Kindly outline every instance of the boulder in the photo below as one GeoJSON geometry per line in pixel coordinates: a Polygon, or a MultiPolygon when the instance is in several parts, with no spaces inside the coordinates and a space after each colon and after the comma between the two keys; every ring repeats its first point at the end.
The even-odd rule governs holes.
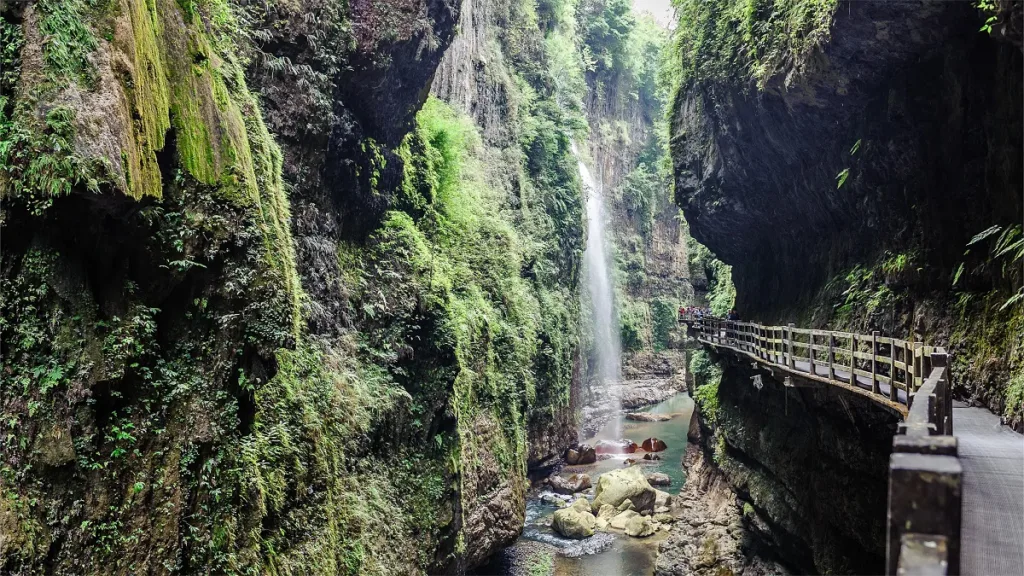
{"type": "Polygon", "coordinates": [[[602,519],[609,520],[618,514],[618,512],[616,508],[608,504],[603,504],[600,508],[597,514],[598,519],[602,519]]]}
{"type": "Polygon", "coordinates": [[[672,523],[676,521],[675,517],[669,514],[665,513],[656,513],[653,517],[654,521],[665,524],[666,523],[672,523]]]}
{"type": "Polygon", "coordinates": [[[567,464],[572,465],[585,465],[595,463],[597,455],[593,447],[588,444],[581,444],[575,448],[567,450],[565,459],[567,464]]]}
{"type": "Polygon", "coordinates": [[[640,467],[630,467],[607,472],[598,478],[593,506],[593,510],[599,510],[604,503],[617,507],[626,500],[630,500],[637,510],[654,509],[657,496],[656,492],[647,481],[640,467]]]}
{"type": "Polygon", "coordinates": [[[637,516],[628,520],[625,526],[625,533],[630,536],[641,538],[650,536],[655,533],[656,529],[650,518],[641,516],[637,516]]]}
{"type": "Polygon", "coordinates": [[[644,455],[643,459],[646,460],[653,461],[657,461],[662,460],[661,456],[657,454],[652,453],[648,453],[644,455]]]}
{"type": "Polygon", "coordinates": [[[669,420],[673,418],[676,414],[664,414],[641,412],[636,413],[627,413],[624,417],[628,420],[644,422],[660,422],[669,420]]]}
{"type": "Polygon", "coordinates": [[[628,458],[624,460],[624,466],[631,466],[635,465],[638,461],[637,459],[633,458],[628,458]]]}
{"type": "Polygon", "coordinates": [[[556,494],[550,493],[545,493],[540,495],[540,501],[545,504],[561,508],[566,506],[567,504],[565,499],[556,494]]]}
{"type": "Polygon", "coordinates": [[[636,443],[629,440],[624,439],[622,440],[600,440],[594,448],[596,454],[633,454],[638,448],[636,443]]]}
{"type": "Polygon", "coordinates": [[[654,489],[655,495],[655,499],[654,508],[661,507],[665,507],[667,508],[671,506],[672,496],[668,493],[660,490],[654,489]]]}
{"type": "Polygon", "coordinates": [[[628,510],[620,513],[613,517],[609,522],[609,527],[620,530],[624,530],[628,522],[635,517],[641,517],[638,513],[632,510],[628,510]]]}
{"type": "Polygon", "coordinates": [[[649,452],[660,452],[666,450],[667,446],[665,442],[657,438],[652,437],[644,440],[641,446],[644,451],[649,452]]]}
{"type": "Polygon", "coordinates": [[[551,476],[548,480],[552,490],[560,494],[570,495],[581,491],[586,490],[592,486],[590,478],[587,474],[572,474],[569,478],[565,478],[558,475],[551,476]]]}
{"type": "Polygon", "coordinates": [[[655,472],[657,473],[647,474],[646,479],[650,485],[655,486],[667,486],[671,484],[671,480],[669,476],[665,473],[655,472]]]}
{"type": "MultiPolygon", "coordinates": [[[[616,509],[617,512],[620,512],[628,510],[636,510],[635,506],[631,501],[627,499],[622,502],[616,509]]],[[[603,509],[605,505],[602,505],[603,509]]]]}
{"type": "Polygon", "coordinates": [[[552,527],[558,533],[568,538],[579,539],[593,536],[596,525],[596,517],[591,513],[589,503],[586,499],[581,498],[568,507],[556,511],[553,516],[552,527]]]}
{"type": "Polygon", "coordinates": [[[577,464],[584,465],[596,462],[596,452],[594,448],[588,444],[581,444],[578,448],[579,458],[577,464]]]}

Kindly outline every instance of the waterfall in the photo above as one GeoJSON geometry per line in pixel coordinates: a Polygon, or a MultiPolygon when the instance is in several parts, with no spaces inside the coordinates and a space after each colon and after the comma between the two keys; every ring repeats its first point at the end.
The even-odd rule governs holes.
{"type": "MultiPolygon", "coordinates": [[[[614,293],[610,270],[610,246],[606,228],[605,200],[601,183],[595,180],[587,166],[580,157],[574,141],[571,149],[577,159],[579,171],[586,195],[586,211],[588,235],[584,255],[584,271],[590,306],[590,329],[594,339],[596,367],[595,373],[600,385],[600,394],[612,401],[615,409],[619,409],[620,351],[620,340],[619,329],[614,307],[614,293]]],[[[612,437],[618,439],[622,430],[612,430],[612,437]]]]}

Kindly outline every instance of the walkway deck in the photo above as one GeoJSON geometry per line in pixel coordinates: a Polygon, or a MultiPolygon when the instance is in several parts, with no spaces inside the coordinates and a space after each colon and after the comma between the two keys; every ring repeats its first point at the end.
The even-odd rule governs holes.
{"type": "MultiPolygon", "coordinates": [[[[912,430],[907,433],[938,441],[932,448],[935,454],[944,454],[946,448],[953,447],[952,456],[957,457],[956,482],[962,491],[960,503],[959,573],[968,576],[1024,576],[1024,436],[1001,424],[999,417],[986,409],[953,402],[951,418],[945,419],[946,427],[951,422],[956,444],[944,442],[933,431],[912,430]]],[[[898,349],[908,347],[900,362],[892,352],[887,363],[894,368],[906,370],[902,385],[892,378],[880,382],[873,369],[871,374],[859,369],[849,359],[845,369],[832,361],[836,337],[847,337],[849,342],[860,342],[864,336],[802,330],[791,327],[766,327],[754,324],[730,323],[735,329],[726,330],[721,319],[688,321],[697,325],[699,342],[712,347],[729,350],[788,374],[840,386],[850,391],[863,394],[883,405],[901,412],[909,424],[916,418],[915,427],[929,420],[943,434],[942,406],[931,413],[922,405],[909,410],[907,388],[941,403],[940,387],[948,395],[943,368],[932,373],[923,360],[931,352],[898,340],[871,336],[871,355],[855,351],[856,359],[877,362],[875,340],[890,342],[898,349]],[[804,343],[794,342],[793,334],[811,334],[811,339],[804,343]],[[827,352],[828,363],[813,358],[813,350],[827,352]],[[821,334],[828,338],[828,346],[817,346],[813,338],[821,334]],[[803,348],[808,356],[792,353],[794,346],[803,348]],[[890,395],[890,383],[896,383],[896,396],[890,395]],[[936,387],[935,374],[941,374],[940,386],[936,387]],[[926,377],[929,381],[922,390],[921,379],[926,377]],[[851,371],[856,374],[851,387],[851,371]]],[[[922,528],[921,519],[903,509],[895,526],[890,524],[890,547],[899,553],[902,518],[914,519],[915,532],[922,528]]],[[[918,453],[917,445],[894,443],[894,462],[903,452],[918,453]]],[[[893,489],[890,485],[890,522],[893,518],[893,489]]],[[[896,563],[892,558],[888,572],[896,573],[896,563]]],[[[923,535],[947,533],[926,529],[923,535]]],[[[950,456],[937,455],[936,462],[950,456]]],[[[906,481],[905,470],[900,482],[906,481]]]]}
{"type": "Polygon", "coordinates": [[[999,418],[984,408],[969,407],[956,401],[953,408],[954,435],[958,438],[960,459],[963,469],[961,547],[961,573],[966,576],[1024,576],[1024,437],[1001,424],[999,418]]]}

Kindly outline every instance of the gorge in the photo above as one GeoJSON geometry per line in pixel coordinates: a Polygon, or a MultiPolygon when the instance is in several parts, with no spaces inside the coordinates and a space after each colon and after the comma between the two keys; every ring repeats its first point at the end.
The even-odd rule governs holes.
{"type": "Polygon", "coordinates": [[[1024,415],[1024,68],[1022,6],[1019,1],[654,0],[0,0],[0,574],[674,574],[883,573],[889,460],[901,415],[834,388],[800,388],[696,342],[678,321],[681,308],[767,323],[885,335],[947,348],[955,397],[990,411],[1019,433],[1024,415]],[[567,538],[570,517],[594,527],[567,538]]]}

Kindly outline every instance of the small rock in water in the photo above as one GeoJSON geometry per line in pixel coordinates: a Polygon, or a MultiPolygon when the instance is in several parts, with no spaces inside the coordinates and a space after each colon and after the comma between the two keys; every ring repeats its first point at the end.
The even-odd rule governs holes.
{"type": "Polygon", "coordinates": [[[560,508],[565,507],[568,503],[568,499],[564,496],[550,492],[544,492],[539,497],[539,499],[542,503],[560,508]]]}
{"type": "Polygon", "coordinates": [[[656,454],[650,453],[648,453],[644,455],[643,459],[646,460],[653,461],[662,460],[661,456],[656,454]]]}
{"type": "Polygon", "coordinates": [[[553,475],[548,479],[549,483],[554,491],[560,494],[569,495],[588,489],[592,486],[589,475],[585,474],[574,474],[567,479],[557,475],[553,475]]]}
{"type": "Polygon", "coordinates": [[[657,473],[648,474],[646,478],[649,484],[653,486],[667,486],[671,484],[671,480],[669,476],[665,473],[655,472],[657,473]]]}
{"type": "Polygon", "coordinates": [[[642,449],[647,452],[660,452],[666,450],[667,446],[665,442],[659,439],[653,437],[644,440],[642,444],[642,449]]]}
{"type": "Polygon", "coordinates": [[[662,414],[654,413],[640,412],[638,413],[627,413],[624,417],[628,420],[646,422],[658,422],[670,420],[676,415],[674,414],[662,414]]]}
{"type": "Polygon", "coordinates": [[[628,458],[624,460],[624,466],[631,466],[635,465],[638,461],[637,459],[632,458],[628,458]]]}

